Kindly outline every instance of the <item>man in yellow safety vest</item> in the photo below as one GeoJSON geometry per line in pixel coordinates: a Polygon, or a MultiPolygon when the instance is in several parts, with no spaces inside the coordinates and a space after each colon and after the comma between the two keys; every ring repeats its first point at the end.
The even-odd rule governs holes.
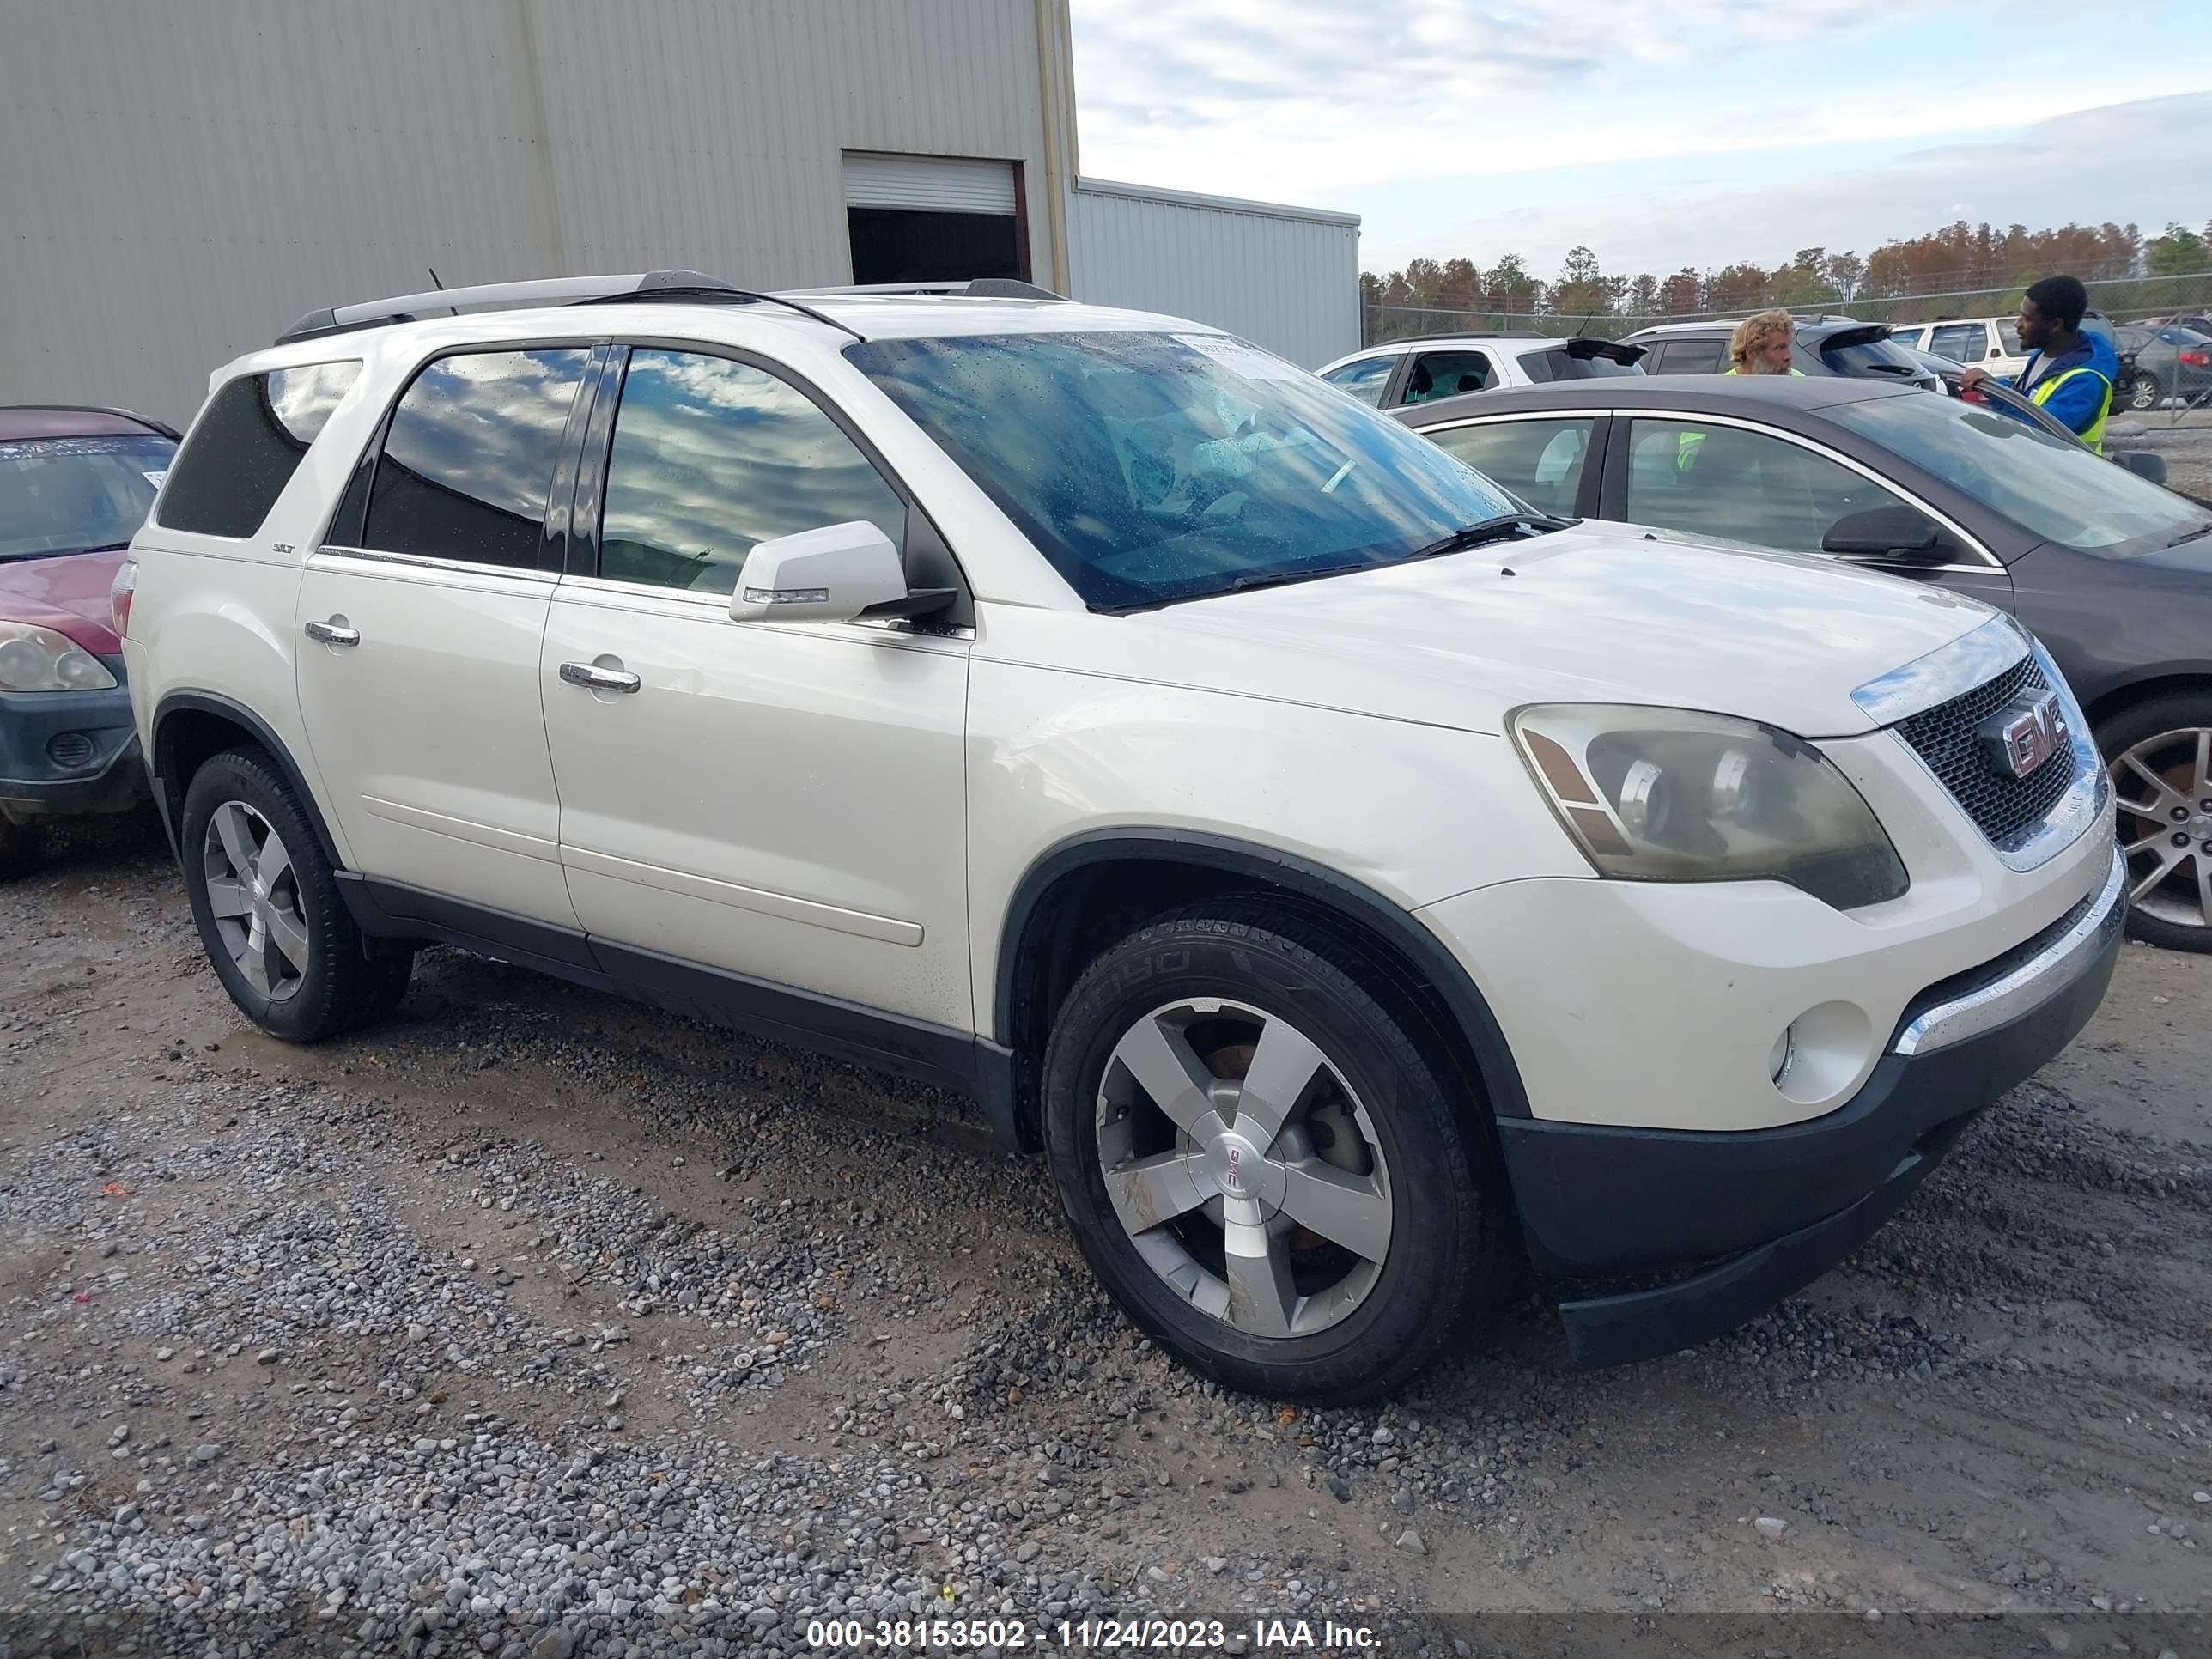
{"type": "MultiPolygon", "coordinates": [[[[2118,372],[2118,362],[2111,344],[2100,335],[2082,331],[2081,325],[2087,308],[2087,293],[2080,280],[2068,275],[2044,277],[2028,289],[2020,307],[2017,326],[2021,343],[2030,353],[2020,374],[2004,380],[2100,453],[2118,372]]],[[[1961,380],[1966,391],[1990,378],[1984,369],[1967,368],[1961,380]]]]}

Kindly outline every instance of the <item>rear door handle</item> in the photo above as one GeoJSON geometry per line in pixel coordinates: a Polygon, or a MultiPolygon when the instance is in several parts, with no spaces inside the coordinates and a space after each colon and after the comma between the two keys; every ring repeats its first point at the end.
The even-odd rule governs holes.
{"type": "Polygon", "coordinates": [[[358,629],[335,621],[311,620],[306,623],[304,630],[310,638],[326,644],[348,647],[356,646],[360,642],[362,636],[358,629]]]}
{"type": "Polygon", "coordinates": [[[592,690],[635,693],[641,688],[641,678],[638,674],[621,670],[603,668],[593,663],[570,661],[561,664],[558,672],[561,678],[567,683],[592,690]]]}

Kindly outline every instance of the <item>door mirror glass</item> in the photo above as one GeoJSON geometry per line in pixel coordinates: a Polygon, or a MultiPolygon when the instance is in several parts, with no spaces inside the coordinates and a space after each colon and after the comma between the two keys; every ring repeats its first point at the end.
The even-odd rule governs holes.
{"type": "Polygon", "coordinates": [[[853,621],[872,613],[886,614],[902,609],[909,592],[898,550],[877,525],[856,520],[763,541],[750,549],[738,578],[728,613],[736,621],[853,621]]]}
{"type": "Polygon", "coordinates": [[[1950,538],[1935,521],[1908,506],[1884,506],[1846,514],[1832,525],[1822,538],[1822,550],[1832,554],[1924,565],[1948,563],[1956,550],[1950,538]]]}

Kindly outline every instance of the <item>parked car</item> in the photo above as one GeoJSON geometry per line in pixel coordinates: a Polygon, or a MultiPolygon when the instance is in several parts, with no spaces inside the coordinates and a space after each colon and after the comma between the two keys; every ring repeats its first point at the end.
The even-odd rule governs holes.
{"type": "MultiPolygon", "coordinates": [[[[2080,444],[2078,434],[2049,414],[2046,409],[2003,383],[1985,381],[1972,391],[1965,386],[1963,367],[1950,360],[1909,347],[1905,349],[1940,374],[1946,393],[1970,404],[2002,406],[2016,417],[2064,442],[2080,444]]],[[[2169,471],[2164,456],[2154,450],[2123,450],[2108,436],[2104,458],[2156,484],[2166,483],[2169,471]]],[[[2126,384],[2124,368],[2122,384],[2126,384]]]]}
{"type": "Polygon", "coordinates": [[[1873,383],[1759,379],[1687,382],[1653,379],[1616,386],[1551,387],[1429,405],[1398,417],[1547,513],[1625,521],[1764,548],[1868,564],[2011,611],[2045,645],[2081,699],[2118,791],[2121,836],[2133,861],[2131,927],[2140,938],[2193,951],[2212,949],[2212,512],[2103,460],[2068,434],[1952,399],[1893,395],[1873,383]]]}
{"type": "Polygon", "coordinates": [[[1992,374],[2007,378],[2018,374],[2026,363],[2026,351],[2018,337],[2016,315],[1965,319],[1948,319],[1932,323],[1890,325],[1890,337],[1900,344],[1948,360],[1955,365],[1981,367],[1992,374]]]}
{"type": "Polygon", "coordinates": [[[61,405],[0,406],[0,879],[19,875],[36,863],[47,817],[125,810],[143,798],[143,775],[111,605],[111,587],[130,538],[142,524],[176,446],[173,429],[123,410],[61,405]]]}
{"type": "Polygon", "coordinates": [[[1231,1387],[1339,1400],[1396,1389],[1521,1277],[1686,1271],[1561,1304],[1572,1354],[1587,1364],[1662,1352],[1726,1330],[1854,1249],[1901,1202],[1970,1117],[2064,1045],[2094,1012],[2116,957],[2125,893],[2105,775],[2057,665],[2007,617],[1874,575],[1540,517],[1407,429],[1252,346],[1194,323],[1037,299],[756,296],[679,273],[454,290],[321,313],[220,372],[135,551],[125,647],[140,727],[207,956],[237,1006],[273,1036],[312,1042],[373,1018],[403,995],[415,946],[434,939],[976,1095],[1010,1144],[1043,1152],[1083,1251],[1123,1309],[1169,1352],[1231,1387]],[[2002,708],[2011,748],[1988,757],[1972,734],[2002,708]],[[507,306],[386,326],[395,312],[507,306]]]}
{"type": "Polygon", "coordinates": [[[1320,377],[1370,405],[1389,409],[1460,393],[1510,386],[1638,373],[1642,349],[1594,337],[1553,337],[1534,333],[1493,332],[1392,341],[1337,360],[1318,370],[1320,377]]]}
{"type": "MultiPolygon", "coordinates": [[[[1883,379],[1930,390],[1940,389],[1940,379],[1889,341],[1887,325],[1842,316],[1796,317],[1791,365],[1807,377],[1850,376],[1883,379]]],[[[1644,346],[1649,354],[1641,366],[1649,375],[1723,374],[1731,368],[1727,351],[1736,323],[1723,319],[1654,325],[1626,337],[1623,343],[1644,346]]]]}
{"type": "Polygon", "coordinates": [[[2124,374],[2120,398],[2129,409],[2142,412],[2155,410],[2172,398],[2191,404],[2212,393],[2212,336],[2177,322],[2154,328],[2123,325],[2118,335],[2135,358],[2132,374],[2124,374]]]}
{"type": "Polygon", "coordinates": [[[2201,313],[2181,313],[2173,315],[2146,319],[2142,325],[2153,327],[2169,325],[2178,325],[2212,336],[2212,317],[2201,313]]]}

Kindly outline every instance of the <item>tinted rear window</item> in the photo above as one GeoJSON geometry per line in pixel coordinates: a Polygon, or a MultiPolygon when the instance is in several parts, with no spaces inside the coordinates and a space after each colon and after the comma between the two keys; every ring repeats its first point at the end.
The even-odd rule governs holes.
{"type": "Polygon", "coordinates": [[[590,353],[579,348],[460,353],[432,362],[417,374],[394,410],[368,495],[363,545],[379,550],[518,568],[534,568],[538,562],[550,488],[570,409],[584,376],[590,353]]]}
{"type": "Polygon", "coordinates": [[[295,367],[240,377],[224,385],[210,400],[173,463],[156,511],[159,523],[168,529],[232,538],[255,534],[335,407],[351,386],[362,366],[357,359],[295,367]]]}
{"type": "Polygon", "coordinates": [[[1620,375],[1640,375],[1644,372],[1641,362],[1625,364],[1603,356],[1582,356],[1571,353],[1563,348],[1555,348],[1522,354],[1520,362],[1533,380],[1540,382],[1620,375]]]}
{"type": "Polygon", "coordinates": [[[1819,354],[1820,362],[1832,372],[1839,375],[1894,379],[1916,379],[1931,373],[1908,351],[1887,337],[1862,338],[1847,335],[1841,337],[1845,343],[1825,345],[1819,354]]]}
{"type": "Polygon", "coordinates": [[[1644,362],[1647,372],[1656,374],[1718,374],[1723,366],[1726,342],[1718,337],[1679,339],[1661,343],[1644,362]]]}

